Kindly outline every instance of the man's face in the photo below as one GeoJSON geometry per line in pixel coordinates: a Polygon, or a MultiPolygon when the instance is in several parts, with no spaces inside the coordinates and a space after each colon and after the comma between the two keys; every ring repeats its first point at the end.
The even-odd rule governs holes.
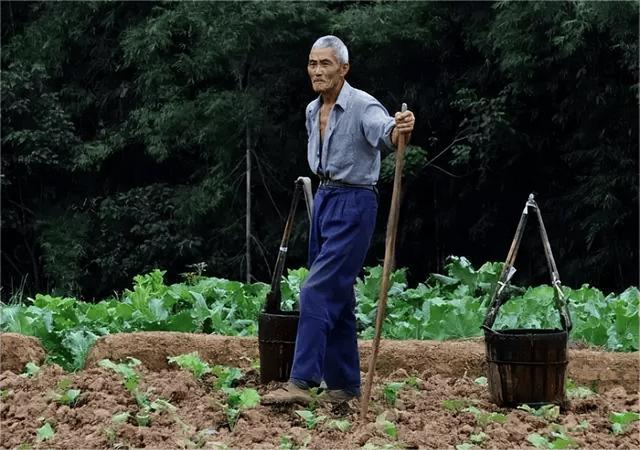
{"type": "Polygon", "coordinates": [[[317,93],[321,93],[329,91],[339,85],[347,73],[349,68],[349,64],[340,64],[332,48],[318,48],[311,50],[308,63],[308,72],[312,85],[313,90],[317,93]]]}

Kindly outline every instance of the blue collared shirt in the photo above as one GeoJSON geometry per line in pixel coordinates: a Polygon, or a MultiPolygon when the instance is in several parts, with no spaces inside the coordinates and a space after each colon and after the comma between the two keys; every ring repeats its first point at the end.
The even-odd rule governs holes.
{"type": "Polygon", "coordinates": [[[326,178],[351,184],[368,185],[376,185],[380,170],[380,152],[385,149],[394,150],[389,136],[394,126],[394,118],[390,116],[385,108],[372,96],[363,91],[353,88],[345,81],[338,96],[336,103],[330,114],[320,149],[320,118],[321,96],[312,101],[306,108],[306,126],[309,138],[307,153],[309,166],[314,173],[321,174],[326,178]]]}

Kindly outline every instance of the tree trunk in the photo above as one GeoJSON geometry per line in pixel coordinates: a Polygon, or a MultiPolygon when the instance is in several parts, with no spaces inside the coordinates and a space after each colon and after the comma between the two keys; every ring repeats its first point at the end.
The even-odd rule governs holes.
{"type": "Polygon", "coordinates": [[[246,213],[245,234],[246,256],[246,282],[249,283],[251,282],[251,224],[251,138],[248,119],[247,117],[246,132],[246,213]]]}

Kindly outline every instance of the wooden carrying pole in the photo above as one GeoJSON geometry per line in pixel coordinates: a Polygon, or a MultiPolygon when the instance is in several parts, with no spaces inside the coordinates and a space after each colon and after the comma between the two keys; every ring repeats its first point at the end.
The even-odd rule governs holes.
{"type": "MultiPolygon", "coordinates": [[[[385,252],[382,277],[379,294],[378,306],[375,331],[364,390],[361,402],[361,420],[365,420],[368,412],[368,406],[370,398],[377,356],[379,348],[382,326],[384,319],[391,274],[394,264],[395,246],[398,223],[402,176],[404,164],[404,156],[406,145],[406,135],[400,132],[398,135],[397,149],[395,153],[395,169],[391,205],[387,224],[385,252]]],[[[403,102],[401,110],[404,113],[407,109],[407,105],[403,102]]]]}

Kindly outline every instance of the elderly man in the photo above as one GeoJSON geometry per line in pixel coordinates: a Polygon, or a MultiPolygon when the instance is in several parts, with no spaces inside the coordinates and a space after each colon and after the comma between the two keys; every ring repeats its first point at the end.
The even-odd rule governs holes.
{"type": "Polygon", "coordinates": [[[313,89],[319,96],[306,107],[306,126],[309,138],[307,152],[310,169],[320,177],[320,185],[315,197],[309,244],[310,272],[300,294],[300,317],[290,381],[284,387],[264,396],[263,403],[293,403],[308,404],[312,399],[309,390],[324,381],[327,387],[320,398],[332,402],[345,401],[360,395],[360,372],[356,330],[354,284],[366,256],[375,225],[377,209],[377,184],[380,168],[380,152],[384,149],[394,150],[401,132],[409,138],[414,125],[414,117],[411,111],[397,112],[394,119],[374,97],[349,85],[345,80],[349,68],[348,51],[344,43],[336,36],[323,36],[314,43],[310,52],[307,69],[313,89]]]}

